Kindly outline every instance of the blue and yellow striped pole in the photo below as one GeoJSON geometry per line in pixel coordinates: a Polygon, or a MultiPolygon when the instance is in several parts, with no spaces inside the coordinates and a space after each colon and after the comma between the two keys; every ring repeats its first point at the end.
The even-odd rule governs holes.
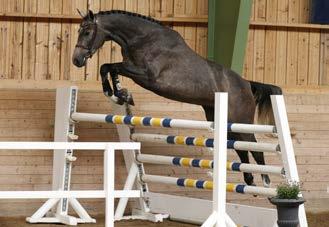
{"type": "MultiPolygon", "coordinates": [[[[159,118],[144,116],[139,116],[102,114],[84,113],[74,112],[71,116],[72,120],[76,121],[89,122],[94,122],[116,124],[122,124],[136,126],[158,127],[173,128],[197,129],[204,130],[213,130],[214,126],[213,122],[206,121],[190,120],[181,119],[163,118],[159,118]]],[[[227,130],[231,132],[244,133],[276,133],[276,129],[275,126],[267,125],[242,124],[238,123],[228,123],[227,130]]]]}
{"type": "MultiPolygon", "coordinates": [[[[166,135],[158,134],[135,133],[131,135],[131,139],[136,142],[152,142],[166,144],[174,144],[181,145],[196,146],[212,148],[214,147],[214,139],[210,138],[199,137],[181,136],[166,135]]],[[[227,140],[227,149],[244,150],[251,151],[268,152],[277,153],[280,149],[279,144],[264,143],[250,142],[230,140],[227,140]]]]}
{"type": "MultiPolygon", "coordinates": [[[[148,183],[160,183],[179,186],[182,187],[187,187],[201,189],[212,190],[213,188],[213,181],[198,180],[186,178],[180,178],[163,176],[153,175],[143,175],[141,178],[143,182],[148,183]]],[[[226,191],[231,192],[243,194],[248,194],[268,196],[276,196],[276,189],[272,188],[266,188],[262,187],[250,186],[243,184],[239,184],[227,183],[226,186],[226,191]]]]}
{"type": "MultiPolygon", "coordinates": [[[[178,157],[166,156],[146,154],[138,154],[136,157],[137,161],[141,163],[145,163],[165,165],[171,165],[185,167],[192,167],[208,169],[214,169],[214,164],[213,160],[199,159],[190,158],[184,157],[178,157]]],[[[282,167],[278,166],[264,165],[249,164],[236,162],[227,162],[226,167],[227,171],[245,172],[256,173],[269,174],[284,175],[284,171],[282,167]]]]}

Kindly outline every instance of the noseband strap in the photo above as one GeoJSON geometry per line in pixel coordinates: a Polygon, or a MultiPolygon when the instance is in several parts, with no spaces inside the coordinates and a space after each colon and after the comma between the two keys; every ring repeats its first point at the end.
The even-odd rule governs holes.
{"type": "Polygon", "coordinates": [[[92,49],[94,43],[96,39],[98,28],[96,21],[96,20],[92,23],[93,29],[93,34],[92,38],[88,44],[87,46],[82,45],[77,43],[75,47],[83,49],[88,51],[88,55],[91,56],[92,56],[93,52],[94,52],[93,47],[92,49]]]}

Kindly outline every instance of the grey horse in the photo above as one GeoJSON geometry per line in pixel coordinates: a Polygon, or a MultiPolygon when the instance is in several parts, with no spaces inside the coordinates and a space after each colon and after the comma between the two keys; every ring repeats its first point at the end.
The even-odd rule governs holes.
{"type": "MultiPolygon", "coordinates": [[[[107,41],[111,40],[119,44],[122,49],[123,61],[119,63],[103,64],[100,70],[104,95],[111,97],[117,97],[117,103],[127,102],[133,104],[132,99],[127,90],[120,87],[118,75],[122,75],[131,79],[140,86],[166,98],[182,102],[201,105],[208,121],[214,121],[214,92],[229,92],[229,121],[237,123],[253,123],[257,105],[258,107],[258,123],[273,123],[273,118],[270,95],[275,94],[282,94],[281,89],[276,86],[248,81],[244,79],[235,72],[219,64],[201,57],[188,46],[180,34],[168,27],[163,25],[155,19],[138,14],[124,11],[112,10],[95,14],[90,10],[86,15],[80,14],[83,18],[80,27],[78,41],[72,58],[74,66],[81,67],[85,66],[87,60],[107,41]],[[109,73],[112,80],[113,88],[112,90],[108,78],[109,73]]],[[[234,140],[257,142],[253,134],[229,133],[228,138],[234,140]]],[[[261,165],[265,164],[263,152],[250,152],[257,163],[261,165]]],[[[243,163],[249,163],[248,150],[236,150],[238,155],[243,163]]],[[[253,174],[244,172],[244,180],[249,185],[254,185],[253,174]]],[[[268,175],[262,174],[263,185],[269,186],[270,182],[268,175]]]]}

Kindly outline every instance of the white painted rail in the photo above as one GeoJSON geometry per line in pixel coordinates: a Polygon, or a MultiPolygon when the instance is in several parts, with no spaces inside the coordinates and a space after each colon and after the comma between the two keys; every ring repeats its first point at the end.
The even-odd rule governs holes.
{"type": "MultiPolygon", "coordinates": [[[[197,159],[182,157],[163,156],[159,155],[143,154],[138,154],[136,157],[137,161],[143,163],[157,164],[166,165],[171,165],[185,167],[191,167],[200,168],[213,169],[213,160],[197,159]]],[[[250,164],[235,162],[227,162],[226,166],[227,170],[232,171],[244,172],[255,173],[269,174],[284,175],[284,171],[283,167],[278,166],[266,165],[262,165],[250,164]]]]}
{"type": "MultiPolygon", "coordinates": [[[[191,179],[163,176],[146,174],[142,176],[142,178],[143,182],[148,183],[159,183],[179,186],[182,187],[189,187],[209,190],[213,190],[213,182],[211,181],[207,181],[191,179]]],[[[226,186],[226,191],[244,194],[260,195],[267,196],[275,196],[277,195],[276,190],[275,188],[269,188],[253,186],[250,186],[242,184],[237,184],[227,183],[226,186]]]]}
{"type": "Polygon", "coordinates": [[[73,142],[36,142],[0,142],[0,149],[13,150],[27,150],[31,149],[36,150],[44,150],[63,149],[86,150],[104,150],[107,148],[113,148],[116,150],[140,150],[140,143],[128,142],[73,142]]]}
{"type": "MultiPolygon", "coordinates": [[[[213,130],[214,126],[214,122],[206,121],[190,120],[182,119],[160,118],[149,117],[141,116],[132,116],[103,114],[85,113],[75,112],[71,114],[71,119],[78,122],[93,122],[104,123],[121,124],[134,125],[156,127],[167,127],[171,128],[192,129],[209,130],[213,130]]],[[[258,125],[250,124],[232,123],[228,123],[228,131],[232,132],[243,133],[276,133],[276,127],[271,125],[258,125]]]]}
{"type": "MultiPolygon", "coordinates": [[[[65,198],[70,200],[72,205],[79,216],[91,222],[93,220],[86,212],[81,205],[77,202],[76,198],[105,198],[105,215],[106,213],[105,227],[114,227],[114,198],[141,198],[141,190],[114,190],[115,178],[114,172],[115,170],[115,150],[130,150],[133,152],[140,149],[140,143],[104,143],[96,142],[92,143],[86,142],[79,142],[75,143],[71,142],[0,142],[0,152],[3,150],[49,150],[60,149],[89,150],[104,150],[104,186],[103,190],[86,190],[82,191],[77,190],[73,191],[67,190],[37,191],[0,191],[0,199],[49,199],[46,203],[35,212],[34,215],[26,220],[32,223],[40,222],[42,216],[44,222],[53,221],[55,217],[44,217],[49,211],[52,207],[62,199],[65,198]]],[[[77,225],[77,219],[62,219],[61,222],[71,225],[77,225]]]]}
{"type": "MultiPolygon", "coordinates": [[[[131,135],[131,139],[136,142],[148,142],[164,144],[190,145],[191,146],[213,147],[213,139],[209,138],[196,137],[180,136],[175,136],[159,134],[135,133],[131,135]]],[[[231,149],[242,150],[264,152],[276,153],[281,150],[279,144],[265,143],[250,142],[227,140],[227,148],[231,149]]]]}

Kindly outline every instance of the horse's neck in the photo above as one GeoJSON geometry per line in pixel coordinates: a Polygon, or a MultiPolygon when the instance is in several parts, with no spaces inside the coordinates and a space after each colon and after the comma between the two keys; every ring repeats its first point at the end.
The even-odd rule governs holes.
{"type": "Polygon", "coordinates": [[[136,38],[145,36],[152,30],[155,25],[147,21],[144,21],[138,18],[135,20],[130,16],[122,14],[110,14],[106,15],[102,15],[100,19],[101,24],[102,28],[111,33],[110,39],[118,43],[122,47],[128,46],[130,43],[135,42],[136,38]]]}

